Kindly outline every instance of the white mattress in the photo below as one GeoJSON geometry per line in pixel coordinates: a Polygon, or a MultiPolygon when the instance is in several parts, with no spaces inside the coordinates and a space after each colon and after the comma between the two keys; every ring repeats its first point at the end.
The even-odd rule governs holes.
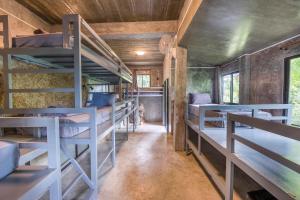
{"type": "MultiPolygon", "coordinates": [[[[63,47],[63,34],[61,33],[48,33],[44,34],[39,34],[24,36],[19,36],[15,37],[12,39],[13,45],[13,47],[57,47],[63,47]]],[[[68,41],[70,41],[69,46],[72,47],[73,45],[73,38],[72,38],[68,41]]]]}

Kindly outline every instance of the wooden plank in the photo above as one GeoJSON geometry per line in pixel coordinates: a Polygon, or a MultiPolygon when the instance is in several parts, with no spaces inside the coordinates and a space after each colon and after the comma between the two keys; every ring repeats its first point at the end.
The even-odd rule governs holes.
{"type": "Polygon", "coordinates": [[[192,21],[192,20],[203,1],[204,0],[186,0],[181,12],[179,19],[178,25],[177,38],[177,44],[179,44],[186,32],[188,28],[192,21]]]}
{"type": "Polygon", "coordinates": [[[174,104],[174,137],[173,139],[175,150],[179,151],[183,151],[185,146],[185,119],[184,121],[185,111],[186,91],[187,69],[187,50],[183,48],[177,46],[176,51],[176,59],[175,80],[175,96],[176,96],[174,104]]]}
{"type": "MultiPolygon", "coordinates": [[[[110,38],[117,39],[115,38],[120,38],[124,39],[124,35],[134,35],[138,38],[138,35],[143,35],[147,36],[151,38],[156,38],[156,36],[160,36],[164,34],[176,33],[178,24],[177,20],[171,20],[167,21],[157,21],[135,22],[122,22],[100,23],[90,23],[89,25],[93,28],[95,32],[103,38],[107,39],[110,38]]],[[[61,25],[54,25],[51,29],[52,32],[58,32],[62,30],[62,29],[61,25]]]]}

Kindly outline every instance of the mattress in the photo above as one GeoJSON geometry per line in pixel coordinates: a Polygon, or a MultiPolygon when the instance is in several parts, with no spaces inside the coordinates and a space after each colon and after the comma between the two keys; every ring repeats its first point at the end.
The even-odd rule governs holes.
{"type": "MultiPolygon", "coordinates": [[[[44,34],[39,34],[24,36],[19,36],[15,37],[12,39],[13,47],[58,47],[63,47],[63,34],[61,33],[46,33],[44,34]]],[[[73,45],[73,38],[70,38],[69,47],[72,47],[73,45]]]]}
{"type": "MultiPolygon", "coordinates": [[[[221,110],[223,111],[215,110],[209,110],[205,112],[205,116],[208,117],[223,117],[225,118],[228,112],[239,115],[247,116],[251,117],[253,112],[249,111],[230,110],[221,110]]],[[[193,115],[192,116],[192,118],[196,118],[197,120],[198,121],[193,120],[194,122],[199,123],[199,105],[195,104],[189,104],[189,114],[193,115]]],[[[264,119],[269,120],[272,116],[273,115],[268,112],[262,111],[258,111],[256,115],[256,118],[264,119]]],[[[218,122],[208,122],[211,124],[217,127],[224,127],[224,122],[220,122],[222,121],[218,122]]],[[[236,123],[236,126],[243,126],[242,124],[238,123],[236,123]]],[[[214,105],[216,105],[215,103],[214,105]]]]}
{"type": "MultiPolygon", "coordinates": [[[[71,123],[89,122],[89,116],[88,114],[84,114],[72,115],[72,114],[68,116],[64,116],[59,118],[60,124],[60,137],[72,137],[77,135],[89,129],[89,127],[67,127],[64,125],[73,124],[71,123]]],[[[110,119],[111,117],[112,107],[110,106],[108,106],[98,109],[97,108],[97,112],[96,121],[98,125],[110,119]]]]}
{"type": "MultiPolygon", "coordinates": [[[[75,123],[88,122],[89,122],[89,114],[49,114],[47,115],[42,115],[45,117],[59,117],[60,131],[59,129],[60,137],[64,138],[71,137],[78,135],[83,132],[89,129],[89,127],[76,127],[68,126],[75,123]]],[[[108,106],[98,109],[97,108],[97,112],[96,121],[98,125],[102,123],[103,123],[111,118],[112,106],[108,106]]],[[[19,128],[18,130],[18,134],[27,135],[32,135],[34,132],[34,128],[19,128]]],[[[40,129],[42,137],[47,135],[47,133],[45,127],[40,129]]]]}
{"type": "Polygon", "coordinates": [[[4,178],[5,177],[11,173],[17,168],[19,160],[20,155],[19,148],[17,143],[8,142],[6,141],[0,140],[0,179],[4,178]]]}

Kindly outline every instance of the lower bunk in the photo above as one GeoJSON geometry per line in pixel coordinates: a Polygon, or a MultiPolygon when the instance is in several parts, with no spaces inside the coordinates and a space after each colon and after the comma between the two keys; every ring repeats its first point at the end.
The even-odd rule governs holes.
{"type": "Polygon", "coordinates": [[[255,199],[255,196],[263,195],[264,198],[279,199],[300,199],[300,195],[299,191],[300,185],[300,158],[297,151],[300,149],[299,135],[300,129],[276,122],[244,116],[231,114],[227,114],[227,128],[206,127],[202,129],[190,120],[186,120],[187,130],[187,149],[190,149],[197,158],[225,199],[255,199]],[[244,124],[244,127],[236,126],[236,123],[244,124]]]}
{"type": "MultiPolygon", "coordinates": [[[[61,167],[63,169],[72,167],[77,172],[78,176],[74,178],[64,190],[62,194],[62,198],[66,197],[72,190],[79,180],[83,180],[90,190],[89,198],[94,200],[97,196],[98,180],[99,172],[102,168],[105,162],[110,158],[114,166],[115,162],[115,157],[116,151],[115,147],[116,139],[115,128],[124,121],[128,122],[130,116],[133,116],[133,128],[135,127],[137,119],[137,99],[131,99],[121,102],[114,102],[112,107],[107,107],[103,109],[96,109],[95,107],[79,108],[59,108],[37,109],[32,109],[28,110],[24,109],[11,109],[6,111],[6,114],[19,115],[21,114],[25,116],[32,115],[38,116],[42,119],[46,117],[59,117],[60,148],[63,153],[64,161],[61,167]],[[87,146],[86,150],[85,152],[90,154],[89,164],[90,168],[88,171],[84,170],[70,149],[70,145],[87,146]],[[98,153],[99,143],[105,139],[111,143],[110,148],[106,153],[105,158],[100,161],[98,159],[98,153]]],[[[29,132],[35,129],[34,127],[27,126],[25,127],[21,127],[23,132],[29,132]]],[[[39,135],[42,139],[46,132],[45,128],[39,128],[39,135]]]]}

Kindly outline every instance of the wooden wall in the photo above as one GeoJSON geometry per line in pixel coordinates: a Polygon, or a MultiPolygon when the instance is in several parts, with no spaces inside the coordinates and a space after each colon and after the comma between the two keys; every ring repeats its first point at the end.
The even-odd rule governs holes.
{"type": "Polygon", "coordinates": [[[129,67],[132,71],[134,79],[134,83],[136,80],[136,75],[139,74],[150,74],[151,76],[151,87],[162,87],[163,83],[163,70],[162,66],[143,66],[139,67],[129,66],[129,67]]]}
{"type": "Polygon", "coordinates": [[[240,74],[240,104],[257,104],[280,103],[284,103],[283,97],[284,87],[284,64],[285,58],[292,57],[290,56],[300,55],[300,36],[294,39],[283,43],[276,46],[271,47],[250,55],[245,55],[232,62],[219,67],[221,74],[226,72],[235,71],[239,70],[240,74]]]}

